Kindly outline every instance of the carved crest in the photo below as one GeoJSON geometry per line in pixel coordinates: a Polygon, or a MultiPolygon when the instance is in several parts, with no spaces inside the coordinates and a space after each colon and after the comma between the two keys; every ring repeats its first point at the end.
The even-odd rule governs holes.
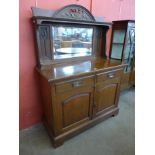
{"type": "Polygon", "coordinates": [[[53,16],[55,18],[71,19],[77,20],[90,21],[95,21],[95,19],[91,13],[85,8],[83,6],[74,4],[75,5],[69,5],[65,7],[64,7],[61,9],[55,12],[53,16]]]}

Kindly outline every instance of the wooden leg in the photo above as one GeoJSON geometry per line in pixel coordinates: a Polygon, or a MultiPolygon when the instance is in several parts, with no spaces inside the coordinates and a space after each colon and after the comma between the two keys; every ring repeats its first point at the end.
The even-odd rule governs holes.
{"type": "Polygon", "coordinates": [[[116,117],[114,116],[118,115],[119,110],[115,112],[112,116],[112,117],[116,117]]]}
{"type": "Polygon", "coordinates": [[[45,119],[44,120],[44,125],[45,125],[49,135],[51,138],[52,143],[54,148],[56,148],[62,145],[63,145],[64,141],[64,139],[63,138],[57,139],[55,139],[57,138],[53,136],[52,131],[49,127],[45,119]]]}
{"type": "Polygon", "coordinates": [[[114,117],[118,114],[113,114],[112,117],[114,117]]]}
{"type": "Polygon", "coordinates": [[[65,140],[58,140],[51,142],[53,143],[53,147],[56,148],[62,145],[63,145],[64,141],[65,140]]]}

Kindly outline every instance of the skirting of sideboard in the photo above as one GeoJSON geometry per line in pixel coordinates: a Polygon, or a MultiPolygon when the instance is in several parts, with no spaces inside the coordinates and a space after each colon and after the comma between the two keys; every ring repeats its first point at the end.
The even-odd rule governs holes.
{"type": "Polygon", "coordinates": [[[117,107],[115,108],[114,108],[110,111],[108,111],[105,113],[91,120],[90,121],[80,125],[80,126],[77,127],[64,133],[63,133],[60,135],[56,137],[54,136],[52,131],[47,122],[46,119],[43,119],[43,122],[51,138],[52,142],[54,148],[56,148],[60,146],[64,143],[64,141],[78,134],[79,134],[84,131],[91,127],[92,127],[105,120],[106,119],[107,119],[113,116],[113,117],[117,115],[119,112],[119,108],[117,107]]]}

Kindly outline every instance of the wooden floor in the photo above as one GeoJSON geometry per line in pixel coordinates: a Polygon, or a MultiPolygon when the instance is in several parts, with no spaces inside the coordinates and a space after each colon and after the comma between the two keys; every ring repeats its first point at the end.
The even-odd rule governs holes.
{"type": "Polygon", "coordinates": [[[54,149],[51,144],[50,139],[45,129],[42,124],[37,125],[28,129],[20,131],[20,155],[134,155],[135,149],[135,132],[134,134],[135,126],[135,104],[134,106],[135,100],[135,92],[133,88],[128,90],[121,93],[121,96],[119,101],[120,113],[115,117],[110,118],[107,120],[86,131],[67,141],[61,147],[54,149]]]}

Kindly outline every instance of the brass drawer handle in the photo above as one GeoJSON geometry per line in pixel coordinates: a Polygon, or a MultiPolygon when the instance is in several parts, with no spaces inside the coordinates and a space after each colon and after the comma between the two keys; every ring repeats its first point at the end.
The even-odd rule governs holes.
{"type": "Polygon", "coordinates": [[[114,76],[114,74],[109,74],[107,75],[109,78],[113,78],[114,76]]]}
{"type": "Polygon", "coordinates": [[[81,81],[76,81],[72,83],[72,86],[75,87],[80,87],[82,85],[81,81]]]}

